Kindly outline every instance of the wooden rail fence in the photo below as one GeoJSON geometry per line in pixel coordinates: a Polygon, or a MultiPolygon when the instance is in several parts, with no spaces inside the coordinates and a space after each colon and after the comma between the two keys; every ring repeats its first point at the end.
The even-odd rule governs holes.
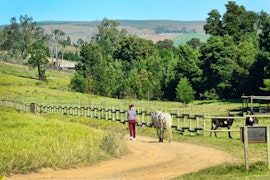
{"type": "MultiPolygon", "coordinates": [[[[33,103],[27,104],[21,102],[8,100],[0,100],[0,106],[10,107],[15,109],[21,112],[31,112],[36,114],[49,113],[58,113],[66,115],[77,116],[85,116],[91,118],[101,119],[113,121],[117,121],[121,123],[126,123],[127,121],[126,115],[127,109],[124,109],[116,107],[102,107],[93,105],[91,106],[85,106],[77,105],[79,106],[67,105],[45,105],[33,103]]],[[[196,114],[192,115],[187,113],[171,113],[173,119],[172,126],[176,131],[182,134],[186,132],[199,134],[198,133],[203,132],[203,136],[207,132],[229,132],[227,131],[236,132],[235,130],[206,130],[206,119],[210,119],[214,117],[207,117],[202,114],[196,114]]],[[[144,110],[138,110],[137,108],[137,113],[140,119],[144,125],[148,127],[152,127],[151,122],[151,113],[144,110]]],[[[247,117],[252,115],[245,116],[239,117],[234,117],[235,120],[239,120],[243,121],[247,117]]],[[[216,118],[233,118],[231,117],[215,117],[216,118]]]]}
{"type": "MultiPolygon", "coordinates": [[[[8,100],[0,100],[0,106],[10,107],[15,109],[21,112],[31,112],[36,114],[49,113],[58,113],[66,115],[77,116],[84,116],[92,118],[108,120],[113,121],[118,121],[122,123],[126,123],[127,121],[126,115],[127,109],[125,109],[114,107],[99,107],[94,105],[92,106],[84,106],[78,105],[80,106],[64,105],[45,105],[33,103],[27,104],[20,102],[8,100]]],[[[175,113],[171,113],[172,117],[173,117],[172,128],[175,128],[179,133],[183,133],[187,131],[191,133],[196,133],[199,131],[203,131],[205,126],[205,122],[203,114],[194,114],[194,115],[183,113],[185,114],[175,113]]],[[[138,110],[137,108],[137,113],[140,119],[144,125],[148,127],[152,127],[151,122],[151,113],[144,110],[138,110]]]]}

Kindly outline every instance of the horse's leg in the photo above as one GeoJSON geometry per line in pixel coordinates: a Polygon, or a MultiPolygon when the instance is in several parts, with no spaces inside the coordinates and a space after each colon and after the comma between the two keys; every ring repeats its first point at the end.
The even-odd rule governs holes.
{"type": "Polygon", "coordinates": [[[163,142],[162,135],[162,126],[159,130],[159,142],[163,142]]]}
{"type": "MultiPolygon", "coordinates": [[[[218,128],[218,125],[216,125],[214,129],[215,130],[219,129],[218,128]]],[[[217,136],[216,131],[214,132],[215,136],[216,138],[217,136]]]]}
{"type": "Polygon", "coordinates": [[[169,144],[172,140],[172,130],[170,126],[166,128],[168,129],[167,130],[169,139],[169,144]]]}
{"type": "Polygon", "coordinates": [[[161,142],[160,129],[161,128],[156,128],[158,139],[159,137],[159,142],[161,142]]]}
{"type": "MultiPolygon", "coordinates": [[[[214,126],[212,122],[211,130],[215,129],[214,128],[214,126]]],[[[212,130],[210,133],[210,136],[212,136],[212,130]]]]}
{"type": "MultiPolygon", "coordinates": [[[[228,137],[231,138],[232,138],[231,135],[230,131],[228,131],[228,137]]],[[[230,130],[230,126],[229,125],[227,129],[230,130]]]]}
{"type": "Polygon", "coordinates": [[[156,132],[159,139],[159,134],[158,129],[156,126],[156,132]]]}
{"type": "Polygon", "coordinates": [[[163,142],[164,138],[164,127],[161,127],[161,142],[163,142]]]}

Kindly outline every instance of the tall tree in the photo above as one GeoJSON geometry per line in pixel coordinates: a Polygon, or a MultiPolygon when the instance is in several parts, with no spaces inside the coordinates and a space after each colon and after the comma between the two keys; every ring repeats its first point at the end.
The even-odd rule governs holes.
{"type": "MultiPolygon", "coordinates": [[[[231,95],[234,97],[240,97],[243,93],[245,94],[249,93],[247,90],[247,85],[252,81],[249,81],[250,73],[251,69],[254,65],[255,62],[256,64],[256,59],[258,56],[258,50],[252,42],[246,41],[241,41],[237,46],[235,50],[236,57],[235,58],[235,66],[232,66],[234,73],[233,71],[232,81],[231,79],[232,86],[234,90],[231,92],[235,93],[231,95]]],[[[258,85],[257,88],[258,90],[258,85]]]]}
{"type": "Polygon", "coordinates": [[[56,59],[55,64],[55,65],[58,69],[60,66],[60,64],[58,60],[58,54],[59,42],[63,40],[65,36],[65,32],[64,32],[61,30],[57,29],[53,29],[51,34],[50,35],[50,54],[52,59],[54,58],[56,59]]]}
{"type": "Polygon", "coordinates": [[[133,35],[131,35],[123,38],[118,44],[113,56],[114,59],[117,59],[122,61],[125,76],[127,77],[127,81],[125,83],[125,92],[136,94],[138,98],[145,98],[148,96],[154,96],[155,93],[149,93],[151,88],[152,90],[156,81],[151,77],[155,76],[152,70],[154,65],[151,62],[155,61],[158,54],[156,49],[152,41],[147,40],[139,38],[133,35]],[[139,81],[139,82],[134,82],[133,85],[128,81],[135,79],[139,81]],[[149,89],[145,88],[147,86],[149,89]],[[146,80],[146,76],[148,76],[147,78],[146,80]],[[135,87],[134,83],[136,83],[135,87]]]}
{"type": "MultiPolygon", "coordinates": [[[[190,81],[190,82],[195,89],[198,89],[198,83],[201,82],[202,77],[202,73],[203,73],[200,67],[201,66],[201,62],[199,58],[200,54],[198,50],[191,47],[187,45],[180,45],[176,48],[175,53],[175,58],[177,59],[177,63],[175,67],[176,77],[176,82],[178,83],[181,78],[186,77],[191,80],[190,81]]],[[[176,87],[172,88],[175,89],[175,88],[176,87]]]]}
{"type": "Polygon", "coordinates": [[[30,46],[31,43],[36,40],[40,40],[42,37],[44,33],[44,29],[40,27],[37,27],[36,22],[33,22],[33,18],[26,15],[21,15],[20,18],[20,28],[21,38],[22,36],[20,43],[21,41],[21,53],[24,58],[26,57],[28,46],[30,46]]]}
{"type": "Polygon", "coordinates": [[[92,42],[99,44],[100,48],[101,46],[103,56],[105,57],[108,55],[112,55],[116,46],[119,40],[127,34],[127,31],[124,29],[123,28],[120,32],[117,28],[119,26],[119,22],[111,20],[104,18],[101,23],[98,27],[98,31],[92,38],[92,42]]]}
{"type": "Polygon", "coordinates": [[[207,14],[210,16],[206,19],[207,22],[203,27],[207,35],[208,34],[216,36],[219,36],[223,34],[223,27],[221,19],[221,17],[220,13],[216,10],[213,10],[207,14]]]}
{"type": "Polygon", "coordinates": [[[259,19],[259,18],[258,14],[252,11],[246,11],[245,7],[243,6],[239,6],[234,2],[230,1],[225,5],[227,10],[223,17],[224,34],[227,34],[233,36],[235,41],[243,40],[243,38],[246,39],[248,35],[249,36],[253,36],[257,34],[257,30],[259,19]]]}
{"type": "Polygon", "coordinates": [[[15,17],[11,18],[11,23],[10,25],[5,27],[3,31],[2,41],[1,46],[1,50],[7,51],[10,55],[16,57],[16,59],[22,58],[25,59],[27,54],[27,50],[28,48],[34,41],[42,39],[42,38],[44,34],[44,29],[40,27],[37,27],[36,23],[34,21],[33,23],[33,18],[26,15],[22,16],[20,16],[20,23],[17,23],[17,21],[15,17]]]}
{"type": "Polygon", "coordinates": [[[262,23],[262,31],[259,35],[259,39],[260,49],[263,51],[270,52],[270,18],[269,16],[263,20],[262,23]]]}
{"type": "Polygon", "coordinates": [[[208,91],[213,88],[218,94],[222,98],[229,98],[231,95],[230,91],[231,87],[231,80],[233,76],[233,70],[236,64],[235,62],[236,56],[235,50],[236,48],[232,37],[227,35],[223,37],[217,36],[212,36],[200,47],[200,51],[202,55],[200,58],[202,63],[201,67],[203,71],[203,75],[205,79],[200,85],[200,92],[208,91]]]}
{"type": "Polygon", "coordinates": [[[38,76],[39,80],[46,81],[46,78],[44,65],[48,63],[49,62],[47,58],[49,57],[49,51],[48,47],[45,46],[43,41],[40,40],[35,42],[29,47],[28,52],[28,53],[30,56],[28,60],[28,64],[33,67],[37,67],[38,71],[38,76]]]}
{"type": "Polygon", "coordinates": [[[8,53],[13,56],[17,56],[18,57],[20,53],[21,48],[20,39],[21,41],[21,36],[19,26],[15,17],[11,18],[11,23],[10,25],[5,27],[3,31],[3,42],[1,48],[4,51],[10,52],[8,53]]]}

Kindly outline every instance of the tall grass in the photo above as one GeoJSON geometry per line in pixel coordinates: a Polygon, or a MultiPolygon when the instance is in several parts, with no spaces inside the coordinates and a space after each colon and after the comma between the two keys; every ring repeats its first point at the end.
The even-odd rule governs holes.
{"type": "MultiPolygon", "coordinates": [[[[89,165],[108,158],[117,157],[127,152],[127,146],[121,141],[122,135],[112,136],[113,131],[106,131],[87,126],[87,121],[91,121],[91,119],[84,119],[85,125],[78,123],[74,123],[74,121],[82,121],[81,118],[77,118],[73,117],[67,121],[62,121],[63,117],[58,115],[50,116],[51,115],[37,116],[30,114],[23,114],[19,113],[14,110],[0,107],[1,114],[0,115],[0,140],[1,144],[0,153],[0,174],[7,175],[11,173],[25,173],[35,171],[43,167],[58,168],[68,168],[89,165]],[[110,148],[113,143],[113,148],[110,148]]],[[[117,131],[117,134],[121,134],[121,131],[117,131]]]]}

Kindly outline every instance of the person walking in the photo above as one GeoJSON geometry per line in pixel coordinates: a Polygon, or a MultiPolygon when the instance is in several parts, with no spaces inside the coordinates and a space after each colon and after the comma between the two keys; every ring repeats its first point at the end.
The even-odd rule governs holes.
{"type": "Polygon", "coordinates": [[[136,140],[136,124],[137,116],[136,112],[135,107],[132,103],[129,107],[129,109],[127,113],[128,124],[130,133],[130,140],[136,140]]]}

